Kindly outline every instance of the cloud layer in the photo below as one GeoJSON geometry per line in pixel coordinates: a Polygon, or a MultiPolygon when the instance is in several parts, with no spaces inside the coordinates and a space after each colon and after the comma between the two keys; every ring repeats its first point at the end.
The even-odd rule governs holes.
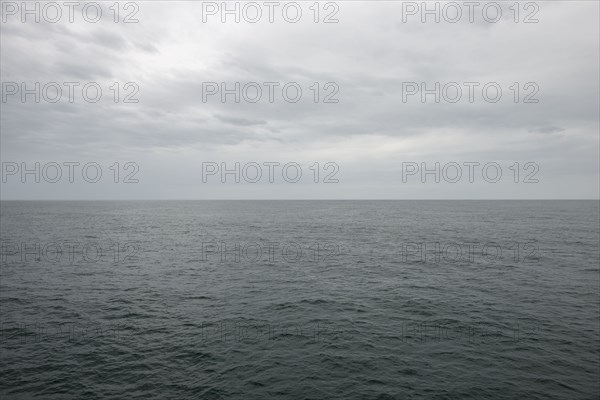
{"type": "MultiPolygon", "coordinates": [[[[403,16],[403,2],[336,2],[338,9],[320,2],[319,22],[315,24],[312,2],[299,2],[303,15],[298,23],[286,23],[278,7],[270,24],[265,13],[258,23],[221,21],[220,14],[203,17],[203,2],[138,2],[137,23],[114,23],[110,3],[102,3],[102,20],[89,24],[76,12],[74,22],[20,22],[20,15],[3,15],[1,47],[3,96],[8,82],[26,83],[28,88],[55,81],[63,87],[61,99],[54,104],[29,94],[23,104],[18,93],[1,102],[1,155],[3,163],[98,162],[106,175],[114,162],[135,162],[139,167],[137,184],[114,184],[111,177],[98,182],[22,183],[18,175],[8,176],[2,186],[2,199],[196,198],[599,198],[599,7],[597,2],[538,2],[537,23],[522,23],[532,10],[520,9],[518,24],[509,3],[502,2],[502,17],[497,23],[488,23],[477,8],[472,24],[465,15],[458,23],[435,22],[432,15],[422,24],[420,14],[403,16]],[[217,175],[202,183],[202,163],[269,162],[300,163],[305,178],[296,183],[260,181],[222,184],[217,175]],[[405,162],[425,163],[433,168],[435,163],[496,162],[502,166],[503,178],[495,184],[482,179],[435,183],[432,174],[424,185],[419,173],[402,182],[405,162]],[[337,164],[339,184],[314,183],[312,166],[317,162],[322,175],[327,161],[337,164]],[[240,103],[230,93],[222,103],[219,93],[204,98],[208,82],[225,83],[229,90],[240,84],[240,103]],[[447,88],[437,104],[434,95],[405,95],[413,83],[434,89],[436,82],[447,88]],[[91,104],[82,97],[81,87],[94,81],[103,89],[100,101],[91,104]],[[499,102],[486,101],[481,88],[492,83],[503,90],[499,102]],[[538,164],[537,183],[521,183],[527,162],[538,164]],[[286,101],[281,88],[290,83],[286,94],[294,98],[296,86],[302,88],[302,98],[296,102],[286,101]],[[63,82],[78,82],[70,102],[63,82]],[[467,82],[475,82],[473,102],[469,101],[467,82]],[[519,162],[519,183],[514,183],[513,163],[519,162]],[[321,22],[334,10],[338,23],[321,22]],[[447,100],[456,98],[456,85],[462,89],[462,98],[454,103],[447,100]],[[263,92],[258,102],[246,101],[258,97],[257,86],[263,92]],[[119,82],[119,99],[115,101],[115,82],[119,82]],[[128,94],[138,103],[123,102],[128,94]],[[271,86],[274,101],[268,101],[271,86]]],[[[132,10],[120,9],[120,20],[132,10]]]]}

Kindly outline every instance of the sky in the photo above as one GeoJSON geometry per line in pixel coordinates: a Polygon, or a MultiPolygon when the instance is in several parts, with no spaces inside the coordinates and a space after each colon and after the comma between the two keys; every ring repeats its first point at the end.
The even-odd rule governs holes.
{"type": "Polygon", "coordinates": [[[119,2],[117,23],[113,1],[78,4],[69,22],[69,8],[58,1],[54,7],[39,1],[40,21],[36,23],[34,14],[22,14],[21,2],[2,1],[0,158],[2,163],[1,200],[194,199],[598,199],[600,178],[599,31],[599,3],[595,1],[522,1],[516,9],[513,1],[483,2],[471,11],[463,2],[427,2],[431,8],[440,7],[439,23],[433,14],[422,14],[421,2],[367,1],[280,2],[271,7],[264,2],[227,2],[230,11],[239,6],[239,23],[235,14],[223,14],[223,2],[161,1],[119,2]]]}

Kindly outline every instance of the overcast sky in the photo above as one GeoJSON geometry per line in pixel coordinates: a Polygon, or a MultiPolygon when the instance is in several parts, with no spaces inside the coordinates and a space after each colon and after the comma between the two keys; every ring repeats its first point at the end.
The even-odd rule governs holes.
{"type": "MultiPolygon", "coordinates": [[[[35,22],[30,15],[24,24],[4,0],[1,30],[1,79],[3,83],[1,119],[2,199],[509,199],[599,198],[599,3],[595,1],[537,1],[538,8],[520,9],[518,24],[510,2],[502,2],[502,19],[495,23],[484,20],[481,7],[474,10],[474,22],[470,22],[466,6],[458,23],[422,21],[420,14],[403,16],[403,2],[379,1],[339,1],[326,7],[321,3],[318,23],[314,22],[313,2],[301,2],[302,16],[296,24],[284,20],[281,5],[274,10],[274,23],[268,22],[268,7],[262,6],[263,18],[256,23],[228,21],[222,24],[220,14],[203,16],[203,2],[135,2],[139,9],[121,4],[120,19],[135,11],[136,23],[113,22],[112,1],[103,3],[102,19],[96,23],[85,22],[79,6],[70,24],[66,6],[60,22],[35,22]],[[461,99],[454,103],[428,95],[424,104],[419,93],[406,96],[412,82],[421,84],[478,82],[472,103],[465,85],[461,99]],[[229,88],[255,81],[264,88],[261,99],[254,103],[228,95],[224,104],[217,93],[202,100],[204,82],[226,82],[229,88]],[[34,101],[34,95],[9,94],[13,82],[33,88],[35,84],[77,82],[71,103],[66,85],[58,102],[34,101]],[[237,184],[231,174],[223,184],[219,172],[203,177],[203,163],[225,163],[232,170],[236,162],[248,166],[237,184]],[[432,170],[436,162],[448,168],[437,184],[432,173],[423,184],[419,170],[403,177],[403,170],[425,163],[432,170]],[[13,166],[33,168],[36,162],[48,165],[38,184],[30,174],[24,184],[13,166]],[[92,162],[102,166],[102,179],[94,184],[81,179],[81,165],[92,162]],[[91,104],[82,97],[81,87],[94,81],[103,89],[100,101],[91,104]],[[303,177],[294,184],[282,178],[281,165],[298,162],[303,177]],[[302,88],[302,97],[296,104],[283,99],[281,87],[292,81],[302,88]],[[504,91],[499,102],[487,102],[482,95],[482,86],[493,81],[504,91]],[[500,180],[494,184],[495,166],[484,179],[481,165],[497,162],[503,172],[500,180]],[[63,165],[63,177],[56,183],[47,182],[55,175],[51,162],[63,165]],[[456,174],[450,162],[462,165],[462,178],[456,183],[448,182],[456,174]],[[66,162],[77,162],[73,183],[68,182],[66,162]],[[264,82],[278,82],[272,104],[264,82]],[[465,162],[478,162],[471,184],[465,162]],[[254,163],[262,165],[262,180],[250,183],[255,174],[254,163]],[[134,91],[137,84],[136,103],[123,103],[125,95],[134,91]],[[273,183],[269,183],[267,162],[275,162],[273,183]],[[112,85],[119,82],[119,103],[114,103],[112,85]],[[114,183],[114,163],[119,162],[119,183],[114,183]],[[122,183],[129,171],[139,183],[122,183]],[[519,102],[514,102],[514,82],[519,82],[519,102]],[[339,23],[321,22],[332,12],[339,23]],[[532,12],[539,23],[522,23],[532,12]],[[319,85],[319,102],[314,103],[314,85],[319,85]],[[323,103],[328,94],[339,102],[323,103]],[[323,183],[328,175],[339,183],[323,183]],[[313,183],[318,162],[319,183],[313,183]],[[520,171],[515,184],[515,161],[520,171]]],[[[291,167],[286,178],[294,181],[295,173],[291,167]]],[[[294,18],[294,9],[289,7],[287,17],[294,18]]],[[[50,85],[46,97],[55,95],[50,85]]],[[[451,87],[446,97],[455,97],[451,87]]]]}

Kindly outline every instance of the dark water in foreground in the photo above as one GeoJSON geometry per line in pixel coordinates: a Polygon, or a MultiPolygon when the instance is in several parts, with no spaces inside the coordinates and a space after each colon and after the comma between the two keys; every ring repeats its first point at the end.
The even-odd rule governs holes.
{"type": "Polygon", "coordinates": [[[210,201],[202,202],[1,202],[1,238],[2,242],[1,285],[0,398],[7,399],[49,398],[294,399],[483,398],[596,399],[600,393],[600,339],[599,203],[595,201],[383,201],[379,202],[327,201],[210,201]]]}

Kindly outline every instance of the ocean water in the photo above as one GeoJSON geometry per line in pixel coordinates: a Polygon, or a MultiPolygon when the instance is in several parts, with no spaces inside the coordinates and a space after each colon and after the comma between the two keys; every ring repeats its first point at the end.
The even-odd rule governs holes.
{"type": "Polygon", "coordinates": [[[0,397],[4,399],[130,398],[191,399],[399,399],[422,398],[457,399],[597,399],[600,394],[600,202],[596,201],[174,201],[108,202],[1,202],[0,359],[0,397]]]}

